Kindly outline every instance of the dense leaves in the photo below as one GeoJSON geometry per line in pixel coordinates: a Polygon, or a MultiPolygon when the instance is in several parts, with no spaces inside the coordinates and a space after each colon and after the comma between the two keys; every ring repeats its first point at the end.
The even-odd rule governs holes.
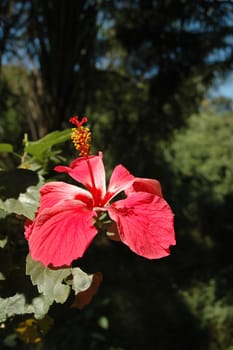
{"type": "Polygon", "coordinates": [[[16,315],[34,314],[36,318],[43,318],[47,313],[51,304],[52,303],[51,298],[47,298],[43,296],[34,297],[31,304],[27,303],[25,296],[21,294],[16,293],[15,295],[7,298],[0,298],[0,322],[6,321],[9,318],[16,315]]]}
{"type": "Polygon", "coordinates": [[[206,192],[209,201],[214,200],[220,200],[233,193],[232,179],[233,169],[233,162],[231,150],[233,146],[233,141],[231,136],[233,131],[233,118],[231,112],[224,115],[217,115],[213,113],[201,113],[190,117],[187,128],[174,132],[174,139],[167,153],[167,160],[172,163],[173,170],[185,178],[186,180],[193,179],[193,186],[202,187],[202,193],[206,192]],[[211,191],[213,194],[209,197],[211,191]]]}
{"type": "Polygon", "coordinates": [[[26,261],[26,274],[29,275],[32,281],[33,285],[37,285],[38,291],[52,304],[54,301],[58,303],[64,303],[67,299],[69,295],[70,291],[70,285],[77,295],[80,292],[88,289],[91,285],[93,276],[90,276],[85,273],[79,268],[67,268],[54,270],[49,268],[34,260],[28,254],[26,261]]]}

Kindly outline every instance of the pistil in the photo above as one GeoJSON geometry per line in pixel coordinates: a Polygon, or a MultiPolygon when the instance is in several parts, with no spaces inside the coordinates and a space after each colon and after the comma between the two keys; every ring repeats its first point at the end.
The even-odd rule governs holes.
{"type": "Polygon", "coordinates": [[[91,133],[89,128],[82,125],[87,122],[87,118],[86,117],[82,117],[81,121],[78,120],[78,115],[73,117],[68,120],[77,127],[76,128],[72,128],[71,138],[73,142],[75,148],[79,153],[80,156],[85,158],[87,162],[89,172],[91,180],[93,191],[94,206],[98,206],[100,197],[100,194],[98,190],[95,185],[94,177],[93,173],[89,159],[90,151],[91,133]]]}

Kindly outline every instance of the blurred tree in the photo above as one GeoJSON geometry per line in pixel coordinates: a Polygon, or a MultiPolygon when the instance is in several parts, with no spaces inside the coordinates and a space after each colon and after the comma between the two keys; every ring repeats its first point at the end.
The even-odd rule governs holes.
{"type": "Polygon", "coordinates": [[[116,23],[117,35],[127,52],[125,59],[128,71],[136,78],[142,79],[147,78],[150,82],[150,90],[151,108],[156,110],[162,117],[166,117],[167,122],[158,119],[154,121],[159,128],[170,129],[181,124],[184,118],[196,109],[209,84],[213,81],[216,72],[222,72],[230,69],[233,64],[233,46],[229,44],[233,36],[233,1],[198,1],[194,2],[182,0],[176,1],[172,0],[166,1],[136,1],[132,0],[125,2],[116,2],[118,9],[116,13],[116,23]]]}
{"type": "Polygon", "coordinates": [[[84,114],[85,108],[91,94],[90,83],[91,75],[95,64],[94,57],[94,51],[96,35],[96,18],[97,10],[95,1],[69,1],[68,5],[65,0],[54,1],[56,0],[43,1],[31,0],[30,3],[28,27],[27,28],[28,52],[33,67],[31,74],[34,95],[32,100],[34,101],[34,111],[32,107],[32,120],[36,126],[37,136],[41,136],[45,134],[49,131],[61,128],[63,121],[70,115],[76,112],[77,105],[79,114],[84,114]]]}
{"type": "Polygon", "coordinates": [[[10,59],[16,60],[14,59],[19,55],[19,51],[23,44],[20,40],[25,31],[26,27],[25,28],[27,16],[28,1],[8,0],[2,0],[0,3],[0,68],[2,64],[3,58],[4,56],[6,61],[10,59]]]}
{"type": "Polygon", "coordinates": [[[1,96],[0,103],[0,142],[8,142],[14,144],[16,148],[22,148],[22,141],[24,132],[28,131],[28,117],[29,113],[28,96],[29,87],[28,84],[28,76],[27,72],[23,67],[15,66],[7,66],[5,65],[2,69],[0,76],[0,92],[1,96]]]}
{"type": "MultiPolygon", "coordinates": [[[[98,116],[98,122],[103,118],[108,118],[110,124],[114,121],[113,131],[116,136],[112,135],[111,153],[115,159],[122,159],[128,163],[131,169],[139,174],[145,173],[152,176],[155,172],[159,175],[161,171],[160,167],[162,163],[161,154],[157,152],[157,141],[169,137],[174,129],[184,125],[190,114],[198,111],[200,103],[217,74],[227,73],[233,64],[233,47],[231,43],[233,34],[232,17],[233,3],[229,1],[199,1],[195,2],[182,0],[176,1],[138,1],[130,0],[126,1],[103,2],[106,15],[106,25],[101,38],[101,49],[104,53],[98,63],[106,75],[108,71],[115,73],[108,77],[108,81],[97,89],[97,112],[99,108],[107,111],[105,117],[98,116]],[[143,162],[139,161],[135,162],[135,154],[137,158],[143,157],[143,162]]],[[[106,141],[109,137],[105,129],[101,136],[106,141]]],[[[100,77],[97,82],[102,82],[100,77]]]]}
{"type": "Polygon", "coordinates": [[[233,166],[232,151],[233,113],[229,111],[227,102],[225,110],[220,113],[224,100],[219,99],[205,102],[201,112],[190,117],[186,127],[174,130],[173,137],[169,143],[162,142],[160,149],[163,154],[167,164],[170,168],[165,182],[169,183],[172,178],[172,184],[168,190],[173,201],[172,205],[174,209],[178,240],[176,251],[176,281],[179,286],[179,293],[199,323],[201,328],[209,333],[209,349],[231,349],[233,339],[231,330],[233,321],[232,303],[233,299],[232,288],[232,277],[233,263],[231,249],[233,242],[232,232],[233,228],[232,216],[233,196],[233,166]]]}
{"type": "Polygon", "coordinates": [[[19,0],[3,1],[0,5],[0,62],[18,64],[27,66],[29,72],[28,77],[29,84],[28,97],[30,108],[28,116],[28,121],[32,137],[35,139],[42,136],[52,130],[61,128],[63,122],[67,117],[77,111],[77,105],[79,114],[84,114],[85,108],[92,92],[90,88],[90,81],[95,63],[94,49],[97,29],[96,24],[96,18],[97,10],[95,1],[70,1],[68,5],[64,0],[55,1],[19,0]]]}
{"type": "MultiPolygon", "coordinates": [[[[2,1],[2,44],[5,54],[10,50],[7,44],[12,42],[9,33],[13,33],[21,45],[21,53],[31,72],[31,87],[30,91],[31,111],[31,130],[34,138],[44,135],[48,131],[61,128],[63,122],[73,113],[85,114],[85,110],[89,106],[91,111],[101,108],[109,113],[109,109],[119,111],[110,117],[109,123],[115,120],[117,124],[116,134],[123,135],[122,115],[126,122],[129,109],[135,120],[129,123],[131,133],[128,138],[139,148],[135,139],[144,144],[144,153],[152,154],[155,150],[151,142],[168,136],[172,129],[183,124],[186,117],[197,110],[200,101],[217,73],[224,73],[232,66],[233,56],[231,43],[233,30],[232,21],[232,11],[233,5],[231,1],[202,1],[192,2],[183,0],[155,1],[93,1],[87,0],[66,2],[62,0],[39,1],[35,0],[12,0],[8,2],[2,1]],[[121,103],[116,99],[116,95],[112,93],[112,101],[108,95],[106,104],[105,99],[113,85],[120,84],[121,103]],[[130,96],[135,94],[135,84],[138,88],[138,82],[144,93],[137,95],[138,104],[134,105],[130,96]]],[[[119,136],[115,139],[112,149],[118,150],[117,155],[122,154],[121,140],[119,136]]]]}
{"type": "Polygon", "coordinates": [[[233,126],[233,116],[232,112],[226,112],[221,115],[212,113],[206,114],[205,112],[191,116],[187,127],[179,131],[174,131],[174,139],[167,147],[163,144],[160,149],[164,154],[167,162],[170,166],[171,171],[170,175],[173,179],[173,185],[171,189],[172,197],[175,198],[174,207],[176,214],[176,221],[178,225],[182,222],[180,229],[185,232],[185,231],[198,233],[199,237],[206,237],[207,241],[214,247],[216,256],[221,255],[221,259],[216,261],[218,268],[223,264],[232,262],[230,251],[227,253],[232,244],[232,232],[233,228],[231,215],[233,198],[233,188],[232,184],[233,174],[233,166],[232,152],[233,142],[232,138],[233,126]]]}
{"type": "Polygon", "coordinates": [[[232,178],[233,170],[233,164],[232,153],[233,141],[231,136],[233,131],[233,114],[228,111],[221,115],[201,113],[191,116],[188,123],[188,127],[174,132],[174,139],[169,148],[164,149],[166,157],[172,165],[172,169],[179,175],[188,179],[192,179],[196,185],[195,187],[196,193],[206,194],[206,202],[210,203],[213,201],[220,201],[224,199],[226,195],[233,194],[232,178]],[[201,187],[201,191],[197,189],[201,187]]]}
{"type": "Polygon", "coordinates": [[[219,96],[209,99],[207,99],[207,98],[202,101],[200,107],[200,111],[209,114],[220,114],[220,115],[227,112],[232,113],[233,111],[233,100],[230,98],[223,96],[219,96]]]}

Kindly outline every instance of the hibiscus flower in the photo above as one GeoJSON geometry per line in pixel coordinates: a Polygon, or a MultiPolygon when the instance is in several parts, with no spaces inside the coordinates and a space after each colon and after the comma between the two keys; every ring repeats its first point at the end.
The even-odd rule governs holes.
{"type": "Polygon", "coordinates": [[[103,213],[107,213],[115,226],[120,240],[134,252],[141,256],[150,259],[160,258],[169,255],[169,247],[175,244],[175,238],[173,221],[174,217],[171,209],[163,197],[160,184],[157,180],[134,177],[123,165],[116,166],[110,178],[108,188],[106,189],[105,171],[101,152],[97,156],[85,155],[76,159],[69,166],[56,166],[55,171],[68,173],[72,178],[78,182],[77,186],[62,182],[49,182],[40,188],[40,205],[34,221],[26,225],[25,236],[28,240],[31,257],[47,266],[59,267],[71,265],[73,261],[83,256],[88,247],[98,232],[96,224],[103,213]],[[120,193],[124,194],[122,199],[114,200],[120,193]],[[81,183],[85,188],[80,188],[81,183]]]}

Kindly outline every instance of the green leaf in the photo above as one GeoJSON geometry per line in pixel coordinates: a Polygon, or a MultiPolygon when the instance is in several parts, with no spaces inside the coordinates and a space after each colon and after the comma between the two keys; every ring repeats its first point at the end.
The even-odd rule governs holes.
{"type": "Polygon", "coordinates": [[[26,260],[26,274],[30,276],[33,284],[37,286],[39,292],[48,297],[52,300],[58,303],[64,303],[67,299],[69,295],[72,287],[76,295],[77,294],[82,291],[86,290],[92,285],[93,275],[89,275],[87,274],[79,268],[62,268],[54,270],[49,268],[45,266],[39,262],[32,259],[28,253],[26,260]]]}
{"type": "Polygon", "coordinates": [[[27,304],[26,302],[25,295],[16,293],[15,295],[7,298],[0,298],[0,322],[4,322],[5,321],[10,317],[12,317],[16,315],[33,314],[34,314],[35,318],[40,319],[44,317],[47,313],[52,303],[52,299],[42,295],[32,299],[32,304],[27,304]]]}
{"type": "Polygon", "coordinates": [[[39,201],[39,189],[42,185],[43,184],[43,180],[41,177],[39,182],[36,186],[32,186],[28,187],[25,193],[21,193],[18,198],[19,199],[11,198],[10,198],[4,201],[0,199],[0,210],[2,209],[3,210],[7,213],[15,213],[19,215],[23,215],[28,218],[32,220],[38,207],[39,201]]]}
{"type": "Polygon", "coordinates": [[[20,294],[15,294],[14,296],[6,298],[0,298],[0,322],[1,322],[5,321],[8,317],[12,317],[12,316],[21,314],[28,313],[28,305],[26,305],[26,303],[24,295],[20,294]]]}
{"type": "Polygon", "coordinates": [[[13,153],[14,149],[13,151],[13,146],[11,144],[5,143],[0,143],[0,152],[13,153]]]}
{"type": "Polygon", "coordinates": [[[50,297],[50,298],[58,303],[64,303],[67,299],[69,295],[70,291],[70,287],[68,285],[64,284],[64,280],[71,274],[71,268],[53,270],[45,266],[39,262],[34,260],[28,255],[26,259],[26,275],[30,275],[33,285],[37,286],[39,292],[46,296],[50,297]]]}
{"type": "Polygon", "coordinates": [[[103,316],[101,317],[100,317],[98,321],[98,325],[103,329],[107,330],[109,327],[109,321],[107,317],[103,316]]]}
{"type": "Polygon", "coordinates": [[[0,219],[4,219],[7,215],[7,214],[4,210],[0,208],[0,219]]]}
{"type": "Polygon", "coordinates": [[[62,143],[66,141],[70,138],[71,130],[69,129],[65,129],[67,130],[59,131],[55,131],[48,134],[39,140],[35,141],[28,142],[25,147],[25,152],[26,152],[32,155],[37,159],[41,158],[44,152],[48,151],[52,146],[62,143]]]}
{"type": "Polygon", "coordinates": [[[40,319],[44,318],[44,316],[48,313],[49,309],[53,302],[53,300],[49,297],[44,295],[40,295],[37,297],[33,298],[32,302],[31,307],[33,311],[35,318],[40,319]]]}
{"type": "Polygon", "coordinates": [[[93,275],[89,275],[87,274],[79,268],[72,268],[73,279],[72,284],[72,288],[75,292],[75,294],[79,294],[78,293],[86,290],[91,286],[93,279],[93,275]]]}
{"type": "Polygon", "coordinates": [[[0,240],[0,248],[4,248],[7,243],[8,240],[6,236],[5,238],[0,240]]]}
{"type": "MultiPolygon", "coordinates": [[[[68,297],[72,288],[76,294],[89,288],[92,282],[93,276],[85,273],[79,268],[70,268],[53,270],[32,259],[28,253],[26,260],[26,274],[30,276],[33,284],[37,286],[38,290],[41,294],[37,297],[33,298],[31,304],[27,303],[24,295],[18,293],[13,296],[5,298],[0,298],[0,322],[7,320],[7,318],[17,315],[34,314],[35,318],[40,319],[44,317],[47,314],[50,307],[54,301],[58,303],[64,303],[68,297]]],[[[0,272],[0,279],[5,277],[0,272]]]]}

